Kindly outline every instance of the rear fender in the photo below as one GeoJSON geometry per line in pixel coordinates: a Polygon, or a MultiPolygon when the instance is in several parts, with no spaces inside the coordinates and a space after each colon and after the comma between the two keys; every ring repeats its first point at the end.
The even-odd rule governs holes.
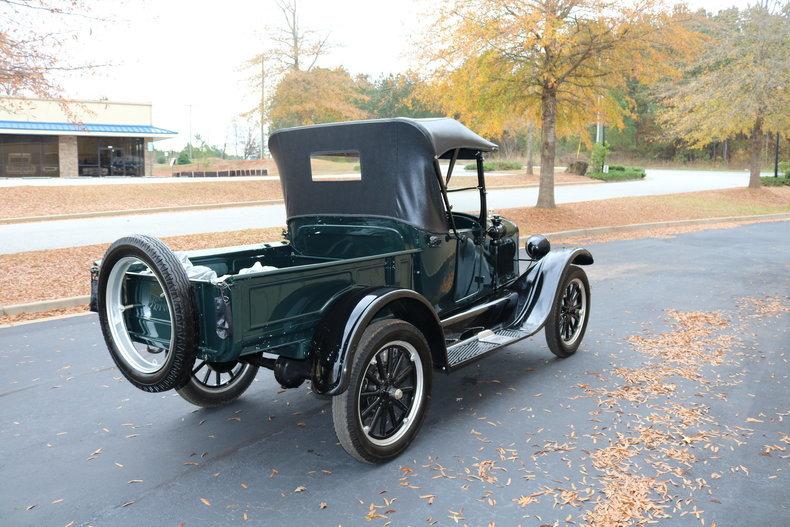
{"type": "Polygon", "coordinates": [[[537,333],[545,324],[556,299],[563,276],[570,265],[593,265],[593,258],[588,250],[580,248],[552,250],[522,275],[509,288],[520,294],[514,322],[509,326],[518,328],[531,334],[537,333]]]}
{"type": "Polygon", "coordinates": [[[339,395],[347,389],[350,381],[350,372],[357,346],[367,326],[378,317],[391,315],[414,324],[424,335],[429,344],[435,366],[442,366],[446,354],[443,331],[439,320],[431,304],[420,294],[412,290],[387,287],[353,289],[335,300],[317,326],[308,355],[311,366],[312,390],[317,393],[329,395],[339,395]]]}

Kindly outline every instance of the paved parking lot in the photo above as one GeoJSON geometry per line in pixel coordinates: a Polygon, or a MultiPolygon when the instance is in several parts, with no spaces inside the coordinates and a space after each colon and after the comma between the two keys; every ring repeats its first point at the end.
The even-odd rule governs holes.
{"type": "Polygon", "coordinates": [[[590,269],[593,314],[585,341],[577,355],[561,361],[551,356],[540,333],[449,377],[436,373],[430,413],[415,443],[402,457],[382,467],[356,463],[335,443],[329,401],[314,398],[305,388],[281,391],[265,370],[242,400],[219,410],[197,410],[173,394],[144,394],[123,380],[106,353],[95,315],[0,329],[0,525],[238,525],[385,525],[576,525],[604,521],[608,514],[632,514],[657,518],[660,525],[789,525],[788,481],[790,445],[790,391],[788,387],[790,336],[787,221],[686,234],[673,238],[613,242],[590,247],[597,261],[590,269]]]}

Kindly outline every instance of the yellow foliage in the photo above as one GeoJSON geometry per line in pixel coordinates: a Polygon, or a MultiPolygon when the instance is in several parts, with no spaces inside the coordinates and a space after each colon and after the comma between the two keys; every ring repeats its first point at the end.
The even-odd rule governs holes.
{"type": "Polygon", "coordinates": [[[609,125],[622,127],[623,117],[630,114],[631,100],[623,107],[612,94],[619,92],[623,97],[628,80],[635,79],[648,83],[679,74],[678,61],[694,55],[703,38],[687,26],[692,15],[682,10],[669,11],[658,0],[641,0],[630,4],[608,0],[511,0],[449,0],[441,10],[442,14],[428,36],[424,56],[432,72],[420,96],[439,104],[447,111],[486,134],[497,135],[508,129],[515,118],[540,122],[542,96],[554,96],[557,104],[557,136],[580,135],[586,138],[585,129],[599,118],[609,125]]]}
{"type": "Polygon", "coordinates": [[[661,122],[693,146],[702,147],[714,141],[721,141],[741,134],[748,135],[776,132],[790,135],[790,4],[786,4],[781,10],[773,11],[766,5],[757,4],[744,10],[727,10],[711,20],[707,31],[712,37],[698,60],[691,64],[684,78],[663,90],[665,109],[661,116],[661,122]]]}
{"type": "Polygon", "coordinates": [[[367,98],[360,92],[356,83],[343,68],[332,69],[315,68],[309,71],[294,70],[287,73],[278,84],[270,104],[269,119],[274,129],[278,128],[367,118],[366,113],[356,106],[367,98]]]}

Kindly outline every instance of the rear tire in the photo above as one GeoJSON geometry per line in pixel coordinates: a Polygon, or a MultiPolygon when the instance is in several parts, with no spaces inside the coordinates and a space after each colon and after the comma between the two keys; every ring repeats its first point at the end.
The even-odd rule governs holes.
{"type": "Polygon", "coordinates": [[[332,399],[333,422],[337,437],[342,447],[357,460],[369,463],[382,463],[392,460],[404,451],[415,437],[426,415],[430,397],[432,366],[430,350],[427,341],[419,330],[410,323],[400,320],[382,320],[371,324],[365,331],[352,359],[350,384],[346,391],[332,399]]]}
{"type": "Polygon", "coordinates": [[[565,272],[556,294],[554,303],[545,327],[545,335],[549,349],[558,357],[565,358],[574,354],[578,348],[585,334],[590,312],[590,288],[588,279],[584,270],[577,266],[571,264],[565,272]]]}
{"type": "Polygon", "coordinates": [[[198,358],[192,370],[190,381],[184,386],[177,389],[177,393],[184,399],[194,405],[206,408],[211,408],[225,405],[239,398],[249,387],[256,377],[259,367],[248,363],[211,363],[198,358]]]}
{"type": "Polygon", "coordinates": [[[161,392],[186,385],[189,381],[197,349],[197,333],[196,310],[193,294],[186,271],[173,252],[161,241],[150,236],[135,235],[119,239],[110,246],[103,257],[99,274],[97,296],[99,320],[104,338],[113,360],[123,375],[136,387],[146,392],[161,392]],[[164,294],[171,321],[171,335],[169,348],[163,351],[164,357],[161,365],[157,362],[149,362],[135,351],[124,320],[124,273],[136,262],[142,262],[152,271],[164,294]]]}

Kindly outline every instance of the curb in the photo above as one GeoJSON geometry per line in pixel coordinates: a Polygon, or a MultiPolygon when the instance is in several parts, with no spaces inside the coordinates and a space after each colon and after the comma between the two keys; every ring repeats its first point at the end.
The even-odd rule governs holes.
{"type": "Polygon", "coordinates": [[[0,218],[0,225],[7,224],[27,223],[91,218],[113,216],[175,212],[225,208],[231,208],[266,205],[283,203],[283,200],[262,200],[260,201],[238,202],[191,205],[148,208],[144,209],[116,210],[78,213],[49,215],[43,216],[31,216],[15,218],[0,218]]]}
{"type": "Polygon", "coordinates": [[[3,329],[46,322],[65,319],[85,316],[95,314],[89,310],[84,312],[81,312],[37,318],[0,324],[0,329],[3,329]]]}
{"type": "MultiPolygon", "coordinates": [[[[790,213],[776,213],[772,214],[737,216],[684,220],[678,220],[648,223],[632,224],[621,226],[610,226],[568,230],[545,233],[546,236],[586,236],[605,233],[624,232],[635,231],[647,228],[657,228],[677,226],[711,224],[732,221],[746,221],[754,219],[790,219],[790,213]]],[[[4,306],[0,306],[0,316],[28,313],[42,312],[56,309],[88,305],[91,296],[78,296],[73,297],[41,301],[30,303],[4,306]]],[[[520,240],[525,241],[528,237],[521,236],[520,240]]]]}
{"type": "Polygon", "coordinates": [[[0,316],[5,316],[29,313],[43,312],[58,309],[73,307],[86,306],[90,301],[90,296],[78,296],[51,300],[46,300],[23,304],[0,306],[0,316]]]}
{"type": "MultiPolygon", "coordinates": [[[[188,211],[259,206],[272,205],[285,203],[281,198],[273,200],[263,200],[239,202],[218,203],[176,206],[157,207],[140,209],[116,210],[32,216],[28,216],[13,218],[0,218],[0,225],[79,219],[85,219],[101,217],[176,212],[184,212],[188,211]]],[[[488,191],[526,188],[538,188],[538,185],[507,185],[490,187],[488,191]]],[[[571,182],[554,183],[556,186],[596,184],[600,181],[592,181],[583,183],[571,182]]]]}
{"type": "Polygon", "coordinates": [[[657,222],[633,224],[618,226],[595,227],[552,232],[544,234],[547,236],[584,236],[609,233],[637,231],[648,228],[663,228],[676,226],[712,224],[716,223],[732,221],[747,221],[753,219],[779,219],[786,218],[790,219],[790,213],[774,213],[770,214],[764,214],[737,216],[682,220],[676,220],[657,222]]]}

